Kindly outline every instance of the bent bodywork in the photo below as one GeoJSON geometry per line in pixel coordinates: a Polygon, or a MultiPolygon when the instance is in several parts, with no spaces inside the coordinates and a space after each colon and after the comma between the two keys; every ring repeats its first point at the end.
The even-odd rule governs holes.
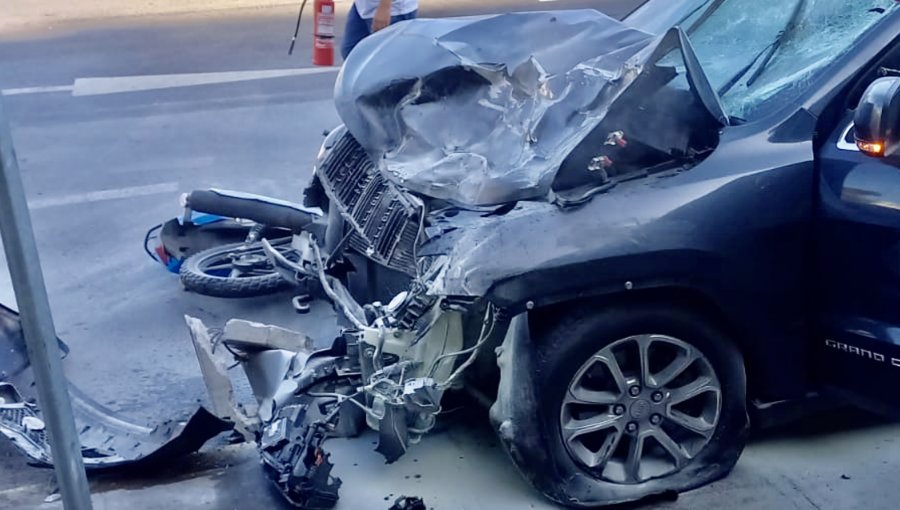
{"type": "MultiPolygon", "coordinates": [[[[69,392],[86,468],[108,468],[137,463],[154,463],[196,451],[207,441],[222,432],[231,429],[231,425],[202,408],[197,409],[194,413],[152,425],[134,423],[94,401],[70,383],[69,392]]],[[[4,435],[35,462],[42,465],[51,465],[52,457],[37,397],[35,382],[28,360],[20,322],[17,314],[10,309],[0,305],[0,374],[0,434],[4,435]]]]}
{"type": "MultiPolygon", "coordinates": [[[[401,23],[364,40],[345,64],[336,87],[336,103],[344,125],[326,138],[304,205],[330,212],[292,237],[293,258],[284,257],[265,240],[260,241],[274,268],[287,280],[308,285],[317,297],[332,302],[344,326],[330,348],[313,352],[305,334],[236,320],[217,331],[190,317],[187,321],[212,404],[189,421],[172,426],[111,428],[120,421],[99,410],[100,427],[84,420],[83,441],[93,466],[115,465],[191,449],[228,427],[257,443],[266,473],[290,503],[306,508],[327,508],[335,504],[341,481],[333,477],[325,442],[330,437],[355,435],[366,425],[380,434],[376,450],[392,463],[434,427],[446,391],[467,387],[508,333],[512,315],[520,317],[513,331],[523,331],[524,311],[559,289],[575,292],[558,273],[579,264],[647,249],[646,236],[673,225],[655,246],[658,253],[678,252],[683,246],[684,223],[653,222],[709,192],[709,183],[672,193],[659,183],[680,177],[707,157],[718,143],[718,129],[727,123],[683,33],[676,29],[658,37],[633,29],[592,10],[401,23]],[[241,366],[256,397],[248,403],[237,397],[229,368],[241,366]],[[628,196],[660,185],[654,207],[630,210],[628,196]],[[493,44],[498,32],[516,40],[518,44],[493,44]],[[600,207],[593,197],[608,193],[600,207]]],[[[516,409],[525,409],[509,385],[511,370],[525,367],[507,342],[507,357],[501,356],[501,386],[493,413],[503,439],[513,449],[529,436],[516,432],[516,409]]],[[[11,436],[31,433],[20,419],[0,429],[11,436]]],[[[35,403],[19,397],[7,407],[38,414],[35,403]]],[[[22,450],[47,463],[45,442],[22,450]]],[[[15,341],[12,325],[6,340],[15,341]]],[[[491,402],[497,387],[487,389],[491,402]]]]}
{"type": "Polygon", "coordinates": [[[335,105],[347,128],[388,177],[413,192],[465,206],[486,206],[546,196],[564,160],[607,115],[612,105],[630,88],[659,51],[673,48],[672,40],[633,29],[594,10],[520,13],[460,19],[409,21],[364,40],[343,66],[335,88],[335,105]],[[497,44],[496,37],[515,43],[497,44]]]}

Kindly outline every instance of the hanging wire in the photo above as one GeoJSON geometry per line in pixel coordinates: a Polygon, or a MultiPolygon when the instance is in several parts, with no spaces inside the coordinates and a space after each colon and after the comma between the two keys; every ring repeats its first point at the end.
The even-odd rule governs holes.
{"type": "Polygon", "coordinates": [[[302,14],[306,4],[308,0],[302,0],[300,8],[298,14],[295,30],[292,37],[288,53],[288,55],[292,55],[299,32],[301,24],[302,14]]]}

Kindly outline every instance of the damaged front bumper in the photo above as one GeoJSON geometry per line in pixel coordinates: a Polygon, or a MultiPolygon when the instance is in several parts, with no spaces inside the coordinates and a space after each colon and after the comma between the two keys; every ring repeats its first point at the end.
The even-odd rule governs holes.
{"type": "Polygon", "coordinates": [[[337,501],[341,480],[330,475],[332,467],[324,443],[331,437],[354,437],[367,427],[380,433],[376,449],[390,463],[397,459],[434,426],[445,390],[461,385],[461,376],[497,331],[502,315],[490,305],[486,307],[480,335],[472,345],[464,346],[464,313],[437,299],[412,328],[400,328],[394,316],[401,300],[386,306],[366,305],[365,324],[347,327],[328,350],[311,351],[305,334],[239,320],[230,320],[222,330],[208,328],[198,319],[186,318],[211,399],[211,407],[217,416],[232,423],[243,436],[257,443],[265,472],[288,502],[303,508],[330,508],[337,501]],[[240,365],[253,391],[253,402],[240,401],[232,381],[241,375],[230,370],[240,365]]]}
{"type": "MultiPolygon", "coordinates": [[[[341,482],[331,474],[332,466],[324,444],[328,438],[357,436],[366,426],[380,433],[376,450],[391,463],[434,427],[445,391],[462,385],[462,375],[498,331],[502,314],[490,304],[459,304],[442,297],[427,296],[426,288],[401,293],[389,304],[358,305],[340,281],[318,271],[323,290],[349,323],[328,349],[314,351],[311,337],[299,332],[241,320],[231,320],[221,329],[209,328],[196,318],[185,317],[210,399],[207,407],[198,408],[192,415],[150,426],[132,423],[84,396],[77,388],[69,386],[86,467],[94,469],[161,461],[198,450],[209,439],[231,429],[245,439],[257,443],[265,473],[289,502],[303,508],[330,508],[336,503],[341,482]],[[473,311],[483,312],[479,335],[466,335],[464,329],[473,311]],[[253,395],[242,394],[236,381],[245,376],[253,395]]],[[[17,315],[4,307],[0,311],[0,339],[6,352],[0,376],[0,432],[37,463],[48,466],[53,462],[17,315]]]]}

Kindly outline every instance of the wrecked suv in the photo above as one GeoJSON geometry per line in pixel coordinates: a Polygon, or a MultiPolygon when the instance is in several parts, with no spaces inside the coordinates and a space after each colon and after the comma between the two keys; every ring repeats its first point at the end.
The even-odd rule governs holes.
{"type": "MultiPolygon", "coordinates": [[[[279,274],[335,304],[342,325],[331,348],[313,352],[302,334],[236,320],[218,331],[188,320],[216,413],[258,445],[265,470],[290,502],[309,509],[334,505],[340,482],[331,476],[326,439],[357,434],[365,425],[379,432],[378,451],[392,462],[433,428],[447,390],[465,389],[490,405],[490,419],[513,462],[532,485],[555,502],[577,507],[597,506],[698,487],[728,474],[742,451],[751,416],[815,392],[855,395],[858,403],[899,404],[892,387],[900,376],[900,313],[900,48],[898,3],[889,0],[687,1],[650,1],[621,23],[591,10],[403,22],[364,40],[346,61],[336,84],[335,104],[344,124],[326,137],[303,206],[276,204],[293,233],[289,251],[259,241],[279,274]],[[256,409],[236,405],[226,369],[236,359],[243,366],[256,397],[256,409]]],[[[226,200],[252,199],[221,193],[226,200]]]]}

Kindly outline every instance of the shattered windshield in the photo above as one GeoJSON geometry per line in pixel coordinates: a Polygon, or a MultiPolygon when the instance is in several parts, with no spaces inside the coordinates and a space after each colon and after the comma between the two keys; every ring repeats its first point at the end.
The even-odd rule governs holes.
{"type": "Polygon", "coordinates": [[[776,106],[802,92],[827,64],[850,49],[866,31],[899,8],[896,0],[757,0],[750,2],[743,0],[726,0],[715,6],[715,0],[710,0],[706,9],[701,9],[685,22],[689,29],[692,43],[712,86],[722,94],[722,102],[730,116],[746,120],[760,114],[767,106],[776,106]],[[780,43],[776,44],[783,30],[780,43]],[[778,98],[783,101],[768,101],[778,98]]]}

